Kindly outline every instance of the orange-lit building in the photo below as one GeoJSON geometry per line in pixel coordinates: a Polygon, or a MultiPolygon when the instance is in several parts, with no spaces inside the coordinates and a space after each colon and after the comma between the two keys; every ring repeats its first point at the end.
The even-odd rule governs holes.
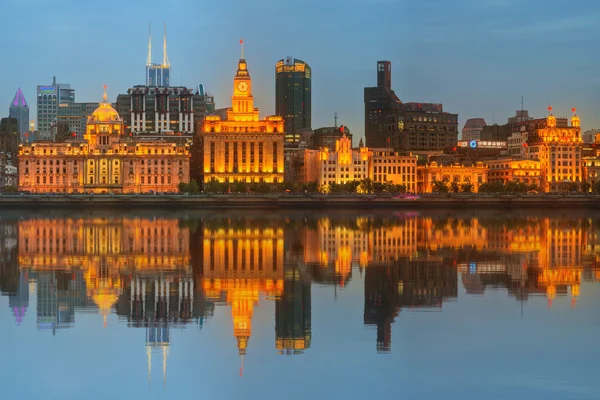
{"type": "Polygon", "coordinates": [[[580,118],[575,114],[571,117],[571,126],[558,126],[556,117],[551,112],[548,117],[546,126],[529,132],[525,149],[527,158],[540,160],[541,187],[543,191],[548,192],[571,190],[571,184],[580,185],[583,181],[583,170],[582,153],[583,141],[581,137],[580,118]]]}
{"type": "Polygon", "coordinates": [[[254,107],[254,98],[252,94],[252,82],[242,50],[242,57],[238,63],[238,67],[234,82],[232,105],[227,111],[226,121],[215,115],[206,117],[201,127],[196,130],[200,132],[199,143],[193,156],[199,158],[198,167],[194,177],[200,181],[208,182],[214,179],[220,182],[260,182],[271,183],[284,182],[284,119],[279,116],[269,116],[262,120],[259,117],[259,109],[254,107]]]}
{"type": "Polygon", "coordinates": [[[252,330],[252,319],[254,308],[257,304],[261,295],[271,299],[280,298],[284,289],[284,244],[282,227],[258,228],[250,225],[242,226],[232,225],[216,228],[205,227],[203,237],[203,274],[206,299],[217,302],[224,301],[231,306],[234,335],[236,339],[239,355],[245,355],[252,330]]]}
{"type": "Polygon", "coordinates": [[[515,182],[523,183],[531,185],[534,184],[538,186],[541,186],[540,173],[540,161],[533,159],[526,159],[518,157],[508,157],[504,158],[492,159],[482,161],[484,165],[489,166],[488,175],[488,182],[498,182],[502,183],[515,182]]]}
{"type": "Polygon", "coordinates": [[[417,167],[417,187],[419,192],[426,193],[432,193],[435,181],[443,181],[449,185],[453,182],[460,184],[473,184],[473,192],[478,192],[479,188],[482,184],[487,182],[488,168],[483,163],[479,162],[471,166],[456,164],[442,165],[434,161],[427,165],[417,167]]]}
{"type": "Polygon", "coordinates": [[[189,166],[190,152],[188,146],[161,140],[145,141],[125,137],[123,121],[107,100],[105,91],[103,101],[88,120],[84,140],[70,140],[63,142],[51,142],[39,141],[19,146],[19,189],[26,192],[41,193],[54,192],[59,193],[126,193],[177,192],[179,183],[189,181],[189,166]]]}

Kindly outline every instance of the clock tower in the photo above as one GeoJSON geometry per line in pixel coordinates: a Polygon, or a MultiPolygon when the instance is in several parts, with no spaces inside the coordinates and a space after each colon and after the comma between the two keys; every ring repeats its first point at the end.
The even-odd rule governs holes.
{"type": "Polygon", "coordinates": [[[234,84],[232,100],[232,109],[229,110],[227,119],[234,121],[258,121],[259,115],[258,109],[254,109],[254,99],[252,95],[252,81],[247,67],[247,63],[244,57],[243,44],[242,42],[242,56],[239,60],[236,76],[234,78],[234,84]]]}

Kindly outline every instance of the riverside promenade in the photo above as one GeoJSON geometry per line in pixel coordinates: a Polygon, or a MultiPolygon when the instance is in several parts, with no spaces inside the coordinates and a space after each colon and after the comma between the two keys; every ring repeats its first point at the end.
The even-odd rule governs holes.
{"type": "Polygon", "coordinates": [[[190,195],[183,194],[129,195],[119,195],[103,194],[99,195],[77,194],[68,195],[58,194],[0,194],[0,208],[34,208],[38,209],[51,208],[113,208],[118,209],[143,207],[200,209],[223,208],[376,208],[410,209],[425,208],[435,209],[454,208],[460,209],[471,208],[519,208],[528,207],[573,210],[579,208],[600,208],[600,195],[516,195],[500,194],[496,195],[472,194],[428,194],[416,196],[368,195],[345,195],[263,194],[212,194],[190,195]]]}

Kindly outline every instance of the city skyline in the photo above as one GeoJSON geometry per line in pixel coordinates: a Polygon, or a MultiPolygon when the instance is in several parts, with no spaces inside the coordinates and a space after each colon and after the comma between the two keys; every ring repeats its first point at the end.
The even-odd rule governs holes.
{"type": "MultiPolygon", "coordinates": [[[[248,62],[252,64],[257,105],[267,116],[275,111],[275,63],[281,58],[290,55],[309,62],[313,70],[313,128],[332,125],[334,112],[338,112],[340,123],[350,127],[357,139],[364,136],[362,90],[375,84],[374,69],[378,60],[391,60],[394,77],[392,87],[402,101],[439,102],[458,114],[460,128],[469,117],[484,117],[488,123],[503,123],[521,107],[521,96],[525,97],[525,107],[535,119],[545,116],[548,104],[560,111],[577,107],[584,123],[583,131],[600,126],[600,119],[594,112],[600,104],[596,89],[598,84],[593,68],[595,57],[586,51],[598,30],[594,23],[599,14],[593,1],[584,1],[575,9],[564,8],[565,1],[519,3],[511,0],[482,4],[468,0],[455,1],[451,5],[426,2],[419,4],[389,1],[355,1],[350,4],[333,2],[319,8],[306,4],[315,26],[323,25],[294,43],[286,42],[285,35],[271,34],[294,22],[308,21],[306,12],[289,12],[286,20],[270,19],[269,29],[258,26],[248,29],[245,21],[267,15],[274,3],[267,1],[258,6],[237,2],[201,10],[206,19],[194,24],[174,24],[181,9],[192,15],[200,6],[181,1],[158,20],[151,10],[140,12],[136,1],[123,6],[119,15],[109,19],[88,15],[83,6],[69,7],[68,1],[57,4],[43,0],[26,2],[10,1],[6,13],[27,14],[29,18],[65,16],[70,25],[62,24],[58,18],[6,42],[6,52],[14,54],[34,54],[46,61],[7,65],[5,76],[14,78],[0,82],[0,101],[7,106],[20,86],[26,98],[33,99],[36,85],[46,82],[54,75],[75,87],[79,101],[99,100],[96,89],[106,83],[114,94],[123,93],[131,86],[144,83],[142,72],[147,53],[147,22],[169,24],[169,58],[173,67],[171,84],[195,87],[201,82],[215,97],[218,108],[227,105],[231,92],[229,82],[239,52],[238,38],[244,37],[248,62]],[[334,30],[331,21],[341,18],[353,24],[378,26],[376,30],[362,29],[355,31],[334,30]],[[62,43],[89,47],[82,58],[60,57],[62,43]],[[103,68],[104,51],[119,48],[119,67],[103,68]],[[235,28],[224,30],[217,40],[212,40],[210,32],[218,29],[219,16],[235,28]],[[408,15],[411,22],[397,26],[397,15],[408,15]],[[539,48],[549,49],[557,56],[549,60],[539,48]],[[398,35],[382,35],[392,28],[398,35]],[[386,7],[385,17],[378,11],[386,7]]],[[[0,28],[7,38],[14,31],[24,32],[24,20],[13,19],[0,28]]],[[[293,5],[278,4],[278,11],[290,10],[293,5]]]]}

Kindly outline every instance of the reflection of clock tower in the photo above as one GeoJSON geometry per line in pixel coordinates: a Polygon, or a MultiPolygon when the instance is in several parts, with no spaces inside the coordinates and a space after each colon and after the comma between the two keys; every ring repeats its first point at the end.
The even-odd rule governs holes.
{"type": "Polygon", "coordinates": [[[242,58],[239,60],[237,72],[234,78],[234,90],[232,98],[232,108],[227,113],[227,120],[234,121],[259,121],[259,110],[254,107],[254,98],[252,95],[252,83],[244,56],[242,46],[242,58]]]}

